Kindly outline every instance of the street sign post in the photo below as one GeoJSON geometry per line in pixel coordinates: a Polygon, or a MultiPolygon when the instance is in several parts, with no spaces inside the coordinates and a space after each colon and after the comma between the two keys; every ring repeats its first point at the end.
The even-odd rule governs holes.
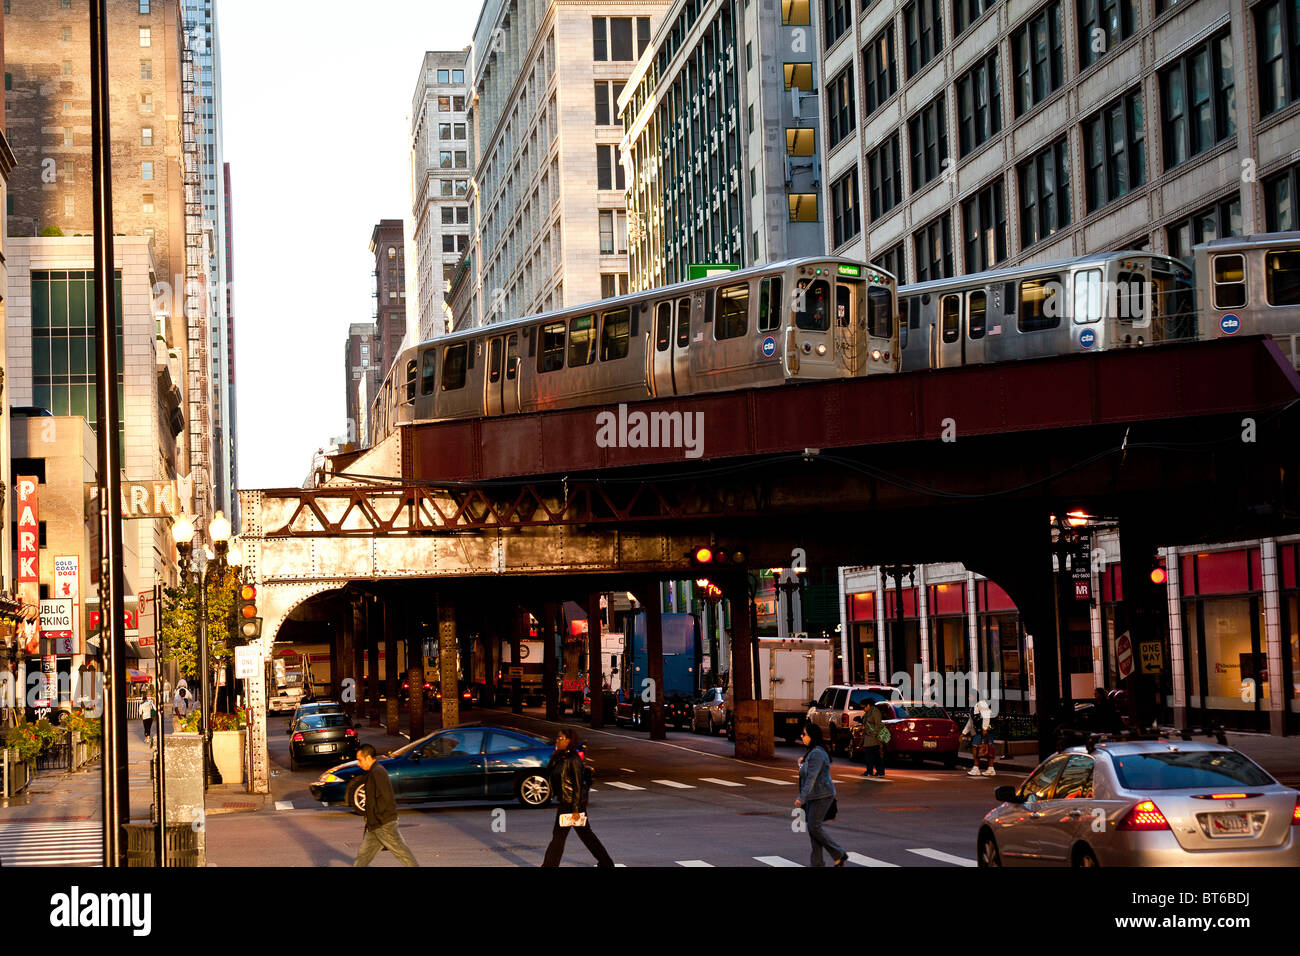
{"type": "Polygon", "coordinates": [[[256,679],[261,673],[262,665],[259,645],[248,645],[235,647],[235,679],[256,679]]]}

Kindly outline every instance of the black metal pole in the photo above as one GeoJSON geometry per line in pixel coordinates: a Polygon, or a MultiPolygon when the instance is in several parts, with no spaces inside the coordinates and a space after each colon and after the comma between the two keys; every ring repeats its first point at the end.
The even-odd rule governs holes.
{"type": "Polygon", "coordinates": [[[156,741],[156,777],[155,796],[157,812],[155,827],[156,848],[155,853],[155,864],[161,868],[167,865],[165,841],[165,793],[165,745],[167,712],[161,695],[162,629],[161,625],[162,605],[162,586],[156,583],[154,587],[154,611],[155,633],[154,637],[156,726],[154,737],[156,741]]]}
{"type": "Polygon", "coordinates": [[[212,782],[211,767],[210,700],[209,682],[210,678],[207,629],[207,612],[206,589],[209,566],[205,563],[198,576],[199,586],[199,655],[200,705],[201,709],[200,732],[203,737],[204,790],[206,791],[212,782]]]}
{"type": "Polygon", "coordinates": [[[125,865],[122,825],[130,820],[125,687],[126,683],[123,576],[123,548],[120,507],[121,493],[121,454],[118,442],[119,406],[117,384],[118,376],[112,212],[111,169],[111,137],[107,53],[107,0],[90,0],[92,161],[97,385],[98,500],[100,511],[100,606],[105,623],[102,649],[104,656],[104,786],[103,790],[104,866],[113,867],[125,865]]]}

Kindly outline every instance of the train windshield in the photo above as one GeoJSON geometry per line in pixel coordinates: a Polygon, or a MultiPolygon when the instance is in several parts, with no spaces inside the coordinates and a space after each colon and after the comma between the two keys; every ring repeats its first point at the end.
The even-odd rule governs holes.
{"type": "Polygon", "coordinates": [[[871,285],[868,290],[868,329],[870,337],[887,338],[892,335],[893,327],[893,297],[889,289],[871,285]]]}
{"type": "Polygon", "coordinates": [[[797,329],[808,331],[827,331],[830,326],[830,312],[829,308],[830,292],[827,282],[820,280],[811,281],[804,280],[799,283],[799,294],[795,296],[794,311],[797,329]]]}

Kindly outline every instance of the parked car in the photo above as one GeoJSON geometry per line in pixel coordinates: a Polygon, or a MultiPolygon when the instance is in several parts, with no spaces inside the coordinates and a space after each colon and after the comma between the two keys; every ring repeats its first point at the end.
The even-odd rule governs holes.
{"type": "Polygon", "coordinates": [[[310,714],[327,713],[345,713],[343,706],[340,702],[329,700],[319,700],[311,702],[299,704],[291,717],[289,725],[290,730],[285,732],[290,732],[293,726],[300,718],[310,714]]]}
{"type": "MultiPolygon", "coordinates": [[[[881,712],[883,725],[889,728],[890,739],[886,746],[886,759],[907,757],[918,763],[930,759],[939,761],[947,768],[955,767],[960,743],[960,730],[957,723],[942,706],[915,701],[881,701],[876,703],[881,712]]],[[[863,717],[856,717],[853,726],[853,759],[860,759],[863,717]]]]}
{"type": "Polygon", "coordinates": [[[290,768],[295,771],[301,763],[326,759],[334,762],[340,758],[351,759],[355,757],[358,745],[357,733],[346,714],[330,712],[304,715],[290,724],[290,768]]]}
{"type": "MultiPolygon", "coordinates": [[[[472,708],[479,700],[479,685],[463,680],[459,683],[460,693],[460,705],[462,709],[472,708]]],[[[426,690],[426,696],[430,709],[441,708],[442,693],[440,682],[435,682],[432,686],[432,691],[426,690]]]]}
{"type": "MultiPolygon", "coordinates": [[[[431,733],[378,760],[389,773],[397,802],[411,803],[447,799],[496,799],[514,797],[523,807],[547,806],[552,791],[546,767],[555,745],[548,739],[519,730],[487,726],[465,726],[431,733]]],[[[332,767],[309,787],[314,799],[328,803],[345,803],[355,813],[365,813],[364,771],[354,761],[332,767]]]]}
{"type": "Polygon", "coordinates": [[[836,753],[844,753],[850,747],[855,718],[863,716],[868,701],[896,700],[902,695],[897,687],[885,684],[840,684],[827,687],[809,709],[806,716],[808,721],[820,727],[828,746],[836,753]]]}
{"type": "Polygon", "coordinates": [[[976,835],[979,866],[1300,866],[1300,793],[1281,784],[1245,755],[1225,745],[1174,739],[1098,742],[1094,739],[1086,746],[1070,747],[1049,757],[1019,786],[999,786],[994,794],[1001,803],[985,817],[976,835]]]}
{"type": "Polygon", "coordinates": [[[693,705],[692,724],[693,732],[706,732],[711,735],[726,731],[726,712],[725,695],[722,688],[716,687],[705,691],[693,705]]]}

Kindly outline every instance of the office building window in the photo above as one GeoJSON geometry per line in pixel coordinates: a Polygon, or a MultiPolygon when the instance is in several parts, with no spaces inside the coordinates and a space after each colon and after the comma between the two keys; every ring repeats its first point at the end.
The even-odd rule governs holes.
{"type": "Polygon", "coordinates": [[[438,96],[438,112],[451,112],[451,96],[438,96]]]}
{"type": "Polygon", "coordinates": [[[464,71],[460,69],[452,70],[452,83],[456,85],[460,85],[464,83],[464,71]]]}
{"type": "Polygon", "coordinates": [[[815,154],[815,130],[811,128],[791,128],[786,130],[787,154],[794,156],[811,156],[815,154]]]}
{"type": "Polygon", "coordinates": [[[628,293],[628,274],[623,272],[618,274],[601,274],[601,299],[610,298],[628,293]]]}
{"type": "Polygon", "coordinates": [[[1240,195],[1233,196],[1198,211],[1188,217],[1171,224],[1167,228],[1169,255],[1191,263],[1193,259],[1193,249],[1196,245],[1219,238],[1241,235],[1242,225],[1240,195]]]}
{"type": "Polygon", "coordinates": [[[859,204],[858,175],[856,165],[849,172],[834,182],[831,187],[833,235],[835,247],[839,247],[861,233],[861,220],[859,204]]]}
{"type": "Polygon", "coordinates": [[[630,61],[638,59],[649,45],[650,35],[650,17],[593,17],[593,58],[597,61],[630,61]]]}
{"type": "Polygon", "coordinates": [[[914,193],[941,175],[948,159],[946,129],[945,99],[942,93],[908,120],[911,163],[911,188],[914,193]]]}
{"type": "Polygon", "coordinates": [[[828,90],[828,126],[829,144],[832,149],[855,130],[855,91],[852,62],[830,82],[828,90]]]}
{"type": "Polygon", "coordinates": [[[1271,0],[1254,8],[1259,67],[1259,79],[1261,111],[1265,116],[1300,99],[1300,3],[1295,0],[1271,0]]]}
{"type": "Polygon", "coordinates": [[[1001,106],[998,58],[995,50],[983,58],[970,70],[959,79],[957,85],[959,125],[959,141],[960,155],[964,157],[1001,130],[1001,106]]]}
{"type": "Polygon", "coordinates": [[[811,90],[813,85],[812,76],[812,63],[785,63],[783,67],[785,87],[786,91],[796,88],[803,91],[811,90]]]}
{"type": "Polygon", "coordinates": [[[451,129],[452,127],[450,123],[442,123],[438,125],[439,134],[438,136],[439,140],[448,140],[452,138],[451,129]]]}
{"type": "Polygon", "coordinates": [[[141,164],[141,177],[143,181],[153,181],[153,165],[152,161],[143,161],[141,164]]]}
{"type": "Polygon", "coordinates": [[[1233,57],[1230,32],[1226,29],[1207,42],[1200,44],[1180,58],[1175,64],[1160,72],[1165,169],[1172,168],[1235,134],[1235,82],[1233,72],[1233,57]]]}
{"type": "Polygon", "coordinates": [[[1080,68],[1085,68],[1096,62],[1112,49],[1134,33],[1136,20],[1133,0],[1077,0],[1080,68]]]}
{"type": "Polygon", "coordinates": [[[145,92],[140,94],[139,101],[139,111],[145,114],[149,114],[153,112],[153,101],[151,93],[145,92]]]}
{"type": "Polygon", "coordinates": [[[152,80],[152,60],[145,59],[140,61],[140,78],[143,80],[152,80]]]}
{"type": "Polygon", "coordinates": [[[72,61],[68,60],[62,61],[62,75],[67,76],[72,75],[73,71],[73,66],[72,61]]]}
{"type": "Polygon", "coordinates": [[[997,0],[953,0],[954,38],[959,36],[986,12],[994,6],[997,0]]]}
{"type": "Polygon", "coordinates": [[[615,189],[621,191],[625,190],[624,169],[620,161],[619,147],[611,145],[597,146],[597,161],[598,189],[604,190],[615,189]]]}
{"type": "Polygon", "coordinates": [[[964,271],[968,273],[987,270],[1006,258],[1007,250],[1006,220],[1002,180],[1000,178],[962,204],[962,212],[964,235],[964,271]]]}
{"type": "Polygon", "coordinates": [[[870,199],[870,216],[873,221],[879,218],[902,201],[902,183],[900,153],[900,132],[896,129],[893,134],[867,157],[867,164],[870,199]]]}
{"type": "Polygon", "coordinates": [[[789,219],[793,222],[818,222],[818,205],[816,193],[789,193],[788,197],[789,219]]]}
{"type": "Polygon", "coordinates": [[[627,243],[627,214],[625,210],[601,210],[599,216],[600,254],[626,254],[628,250],[627,243]]]}
{"type": "Polygon", "coordinates": [[[150,193],[146,193],[141,195],[141,209],[142,213],[150,214],[155,211],[154,204],[154,196],[150,193]]]}
{"type": "Polygon", "coordinates": [[[443,69],[437,70],[437,83],[441,85],[447,85],[450,81],[450,75],[449,70],[443,69]]]}
{"type": "Polygon", "coordinates": [[[139,27],[139,47],[151,47],[151,28],[147,27],[139,27]]]}
{"type": "Polygon", "coordinates": [[[863,79],[864,85],[864,115],[869,116],[887,100],[897,92],[897,77],[893,21],[878,34],[864,51],[863,79]]]}
{"type": "Polygon", "coordinates": [[[851,0],[823,0],[825,16],[825,46],[828,50],[852,25],[851,0]]]}
{"type": "Polygon", "coordinates": [[[62,41],[67,42],[71,40],[71,29],[68,27],[63,27],[61,31],[61,37],[62,41]]]}
{"type": "Polygon", "coordinates": [[[601,81],[595,83],[595,98],[596,126],[619,125],[619,118],[617,102],[623,91],[625,83],[620,82],[601,81]]]}
{"type": "Polygon", "coordinates": [[[1049,236],[1070,223],[1069,160],[1067,141],[1062,138],[1018,167],[1021,246],[1025,248],[1049,236]]]}
{"type": "Polygon", "coordinates": [[[752,42],[747,42],[745,47],[746,59],[746,70],[752,70],[753,66],[753,57],[752,42]]]}
{"type": "Polygon", "coordinates": [[[150,12],[150,0],[139,0],[138,9],[139,14],[144,15],[148,15],[150,12]]]}
{"type": "Polygon", "coordinates": [[[444,206],[441,210],[441,220],[443,224],[453,224],[455,211],[452,207],[444,206]]]}
{"type": "Polygon", "coordinates": [[[1263,186],[1266,227],[1268,232],[1279,232],[1300,229],[1300,165],[1295,165],[1277,175],[1264,180],[1263,186]]]}
{"type": "Polygon", "coordinates": [[[904,19],[906,42],[907,75],[909,79],[941,52],[943,47],[942,14],[940,0],[911,0],[904,9],[904,19]]]}
{"type": "Polygon", "coordinates": [[[452,168],[452,159],[453,153],[449,150],[444,150],[439,152],[439,164],[440,168],[452,168]]]}
{"type": "Polygon", "coordinates": [[[1087,210],[1091,212],[1145,184],[1145,134],[1142,92],[1139,87],[1083,122],[1087,210]]]}
{"type": "Polygon", "coordinates": [[[905,267],[903,242],[901,242],[882,252],[871,255],[871,262],[878,267],[892,274],[901,284],[904,280],[904,271],[905,267]]]}
{"type": "Polygon", "coordinates": [[[952,248],[950,213],[945,213],[924,226],[913,234],[916,266],[916,281],[921,282],[933,279],[953,277],[954,267],[952,248]]]}
{"type": "Polygon", "coordinates": [[[1064,79],[1062,6],[1060,0],[1054,0],[1011,34],[1014,75],[1014,103],[1016,116],[1020,116],[1061,87],[1064,79]]]}
{"type": "Polygon", "coordinates": [[[781,0],[782,18],[783,25],[791,26],[810,25],[810,0],[781,0]]]}

